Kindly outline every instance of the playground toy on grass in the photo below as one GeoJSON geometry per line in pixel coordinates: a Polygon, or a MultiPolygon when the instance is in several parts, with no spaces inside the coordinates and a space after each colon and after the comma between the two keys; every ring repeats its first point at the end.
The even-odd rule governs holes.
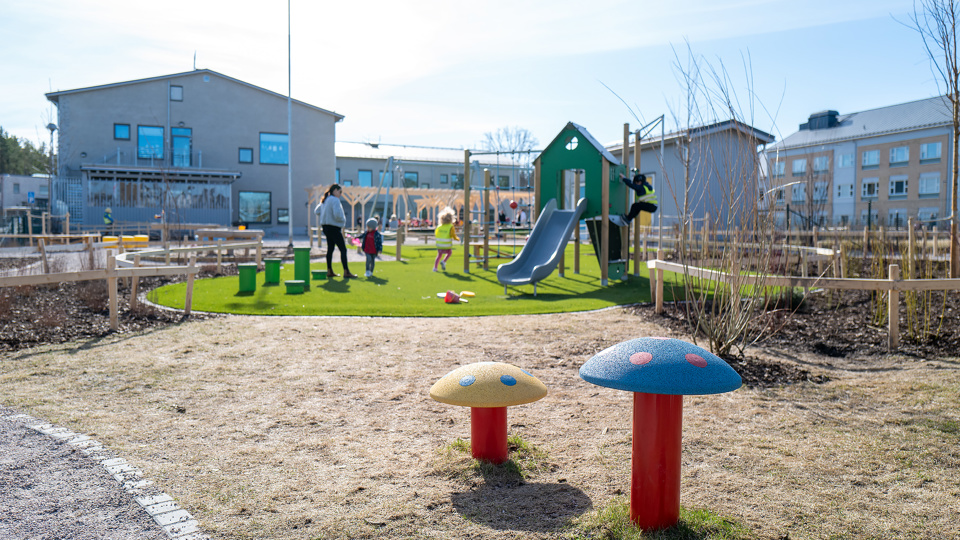
{"type": "Polygon", "coordinates": [[[722,359],[699,347],[677,339],[648,337],[623,342],[600,352],[584,364],[579,371],[581,377],[588,382],[601,386],[634,392],[633,435],[630,518],[643,530],[673,527],[679,521],[682,414],[682,396],[721,393],[735,390],[742,385],[741,377],[722,359]]]}
{"type": "Polygon", "coordinates": [[[452,371],[436,382],[430,389],[430,397],[437,401],[453,405],[471,407],[471,449],[473,458],[499,464],[505,462],[508,456],[506,407],[532,402],[542,398],[548,393],[545,385],[527,371],[509,364],[496,362],[479,362],[460,367],[452,371]]]}
{"type": "Polygon", "coordinates": [[[458,295],[452,291],[443,292],[437,293],[437,298],[443,298],[446,303],[467,303],[466,298],[471,298],[475,296],[475,293],[471,291],[461,291],[458,295]]]}

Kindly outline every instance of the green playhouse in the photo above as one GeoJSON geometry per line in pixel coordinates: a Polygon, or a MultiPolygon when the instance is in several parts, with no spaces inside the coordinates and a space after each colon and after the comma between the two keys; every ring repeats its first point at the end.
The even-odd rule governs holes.
{"type": "Polygon", "coordinates": [[[623,213],[629,205],[630,190],[620,181],[620,174],[626,174],[626,167],[606,149],[582,126],[569,122],[534,161],[535,173],[535,206],[538,216],[550,200],[555,199],[559,208],[569,208],[581,197],[587,198],[587,206],[581,217],[586,221],[600,265],[602,285],[607,286],[609,278],[625,278],[627,255],[626,239],[621,237],[621,228],[610,224],[609,215],[623,213]],[[582,174],[583,180],[582,188],[579,179],[582,174]]]}

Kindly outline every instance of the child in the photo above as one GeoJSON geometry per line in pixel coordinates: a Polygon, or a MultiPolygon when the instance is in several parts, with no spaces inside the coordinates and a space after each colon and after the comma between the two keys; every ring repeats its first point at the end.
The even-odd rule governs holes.
{"type": "Polygon", "coordinates": [[[620,175],[621,180],[631,189],[636,191],[637,201],[632,204],[628,214],[615,215],[610,217],[610,221],[616,225],[621,226],[627,226],[642,210],[651,214],[657,210],[658,198],[652,185],[648,183],[645,175],[641,174],[634,169],[634,176],[632,182],[628,181],[624,175],[620,175]]]}
{"type": "Polygon", "coordinates": [[[365,277],[372,277],[376,258],[382,251],[382,236],[377,229],[379,225],[378,219],[371,218],[366,221],[366,231],[357,237],[360,241],[361,249],[366,257],[366,268],[365,277]]]}
{"type": "Polygon", "coordinates": [[[440,224],[435,230],[436,246],[438,251],[433,270],[436,273],[438,262],[444,271],[446,271],[446,263],[449,259],[452,253],[453,241],[460,241],[456,234],[453,224],[455,213],[452,208],[448,207],[439,213],[438,220],[440,224]]]}

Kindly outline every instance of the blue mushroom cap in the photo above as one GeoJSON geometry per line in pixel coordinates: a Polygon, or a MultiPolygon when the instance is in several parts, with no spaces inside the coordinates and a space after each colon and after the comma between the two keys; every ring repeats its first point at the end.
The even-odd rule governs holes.
{"type": "Polygon", "coordinates": [[[735,390],[741,386],[742,380],[738,373],[720,358],[700,347],[677,339],[647,337],[630,340],[605,349],[586,362],[578,371],[582,379],[597,385],[627,391],[671,395],[694,395],[724,393],[735,390]]]}

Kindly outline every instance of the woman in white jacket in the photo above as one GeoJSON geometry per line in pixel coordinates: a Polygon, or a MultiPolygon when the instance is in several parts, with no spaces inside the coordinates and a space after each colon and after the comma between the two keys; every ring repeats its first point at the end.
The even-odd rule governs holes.
{"type": "Polygon", "coordinates": [[[329,278],[338,276],[332,270],[333,251],[334,247],[339,249],[345,278],[351,278],[358,277],[349,271],[346,248],[342,230],[346,223],[346,219],[340,199],[342,188],[337,184],[333,184],[327,188],[315,210],[315,214],[319,215],[319,219],[322,230],[327,241],[327,250],[326,254],[327,272],[329,278]]]}

